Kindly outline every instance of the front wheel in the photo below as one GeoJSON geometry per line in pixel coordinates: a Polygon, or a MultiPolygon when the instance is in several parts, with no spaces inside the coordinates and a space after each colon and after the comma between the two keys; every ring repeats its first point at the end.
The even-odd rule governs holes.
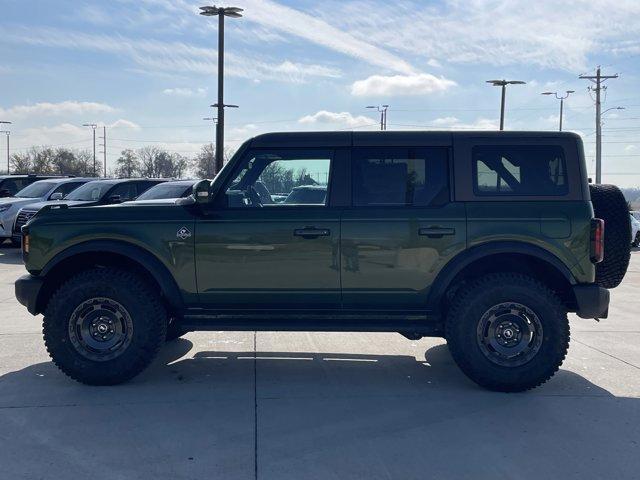
{"type": "Polygon", "coordinates": [[[564,360],[568,349],[570,333],[566,310],[557,295],[535,279],[521,274],[504,273],[487,275],[473,281],[454,298],[446,320],[446,338],[453,358],[466,375],[480,385],[493,391],[514,392],[527,390],[542,384],[554,375],[564,360]]]}
{"type": "Polygon", "coordinates": [[[143,279],[131,272],[113,268],[94,268],[77,274],[63,284],[51,297],[44,314],[43,330],[46,347],[54,363],[68,376],[82,383],[93,385],[111,385],[125,382],[139,373],[150,364],[163,344],[166,336],[167,322],[166,313],[157,294],[143,279]]]}

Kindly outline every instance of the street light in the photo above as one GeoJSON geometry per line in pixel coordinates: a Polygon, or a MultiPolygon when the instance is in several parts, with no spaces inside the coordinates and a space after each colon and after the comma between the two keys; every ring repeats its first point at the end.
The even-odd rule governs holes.
{"type": "Polygon", "coordinates": [[[495,86],[499,86],[502,88],[501,97],[501,106],[500,127],[500,131],[504,130],[505,101],[506,93],[506,86],[509,85],[525,84],[526,82],[522,81],[514,80],[507,81],[509,80],[489,80],[485,83],[489,83],[495,86]]]}
{"type": "Polygon", "coordinates": [[[570,93],[571,94],[576,92],[572,90],[567,90],[565,95],[560,95],[559,96],[557,92],[544,92],[540,94],[543,95],[555,95],[556,99],[560,100],[560,108],[559,127],[559,131],[562,131],[563,121],[563,104],[565,99],[569,97],[570,93]]]}
{"type": "Polygon", "coordinates": [[[96,131],[97,125],[93,123],[87,123],[82,125],[84,127],[88,127],[92,128],[93,132],[93,175],[95,178],[96,174],[96,131]]]}
{"type": "MultiPolygon", "coordinates": [[[[4,131],[0,131],[0,135],[2,133],[6,134],[7,156],[7,174],[10,174],[10,133],[12,133],[8,130],[2,130],[4,131]]],[[[0,121],[0,124],[5,125],[10,125],[13,123],[9,121],[0,121]]]]}
{"type": "Polygon", "coordinates": [[[370,109],[376,109],[380,114],[381,112],[381,118],[380,123],[381,131],[385,131],[387,128],[387,111],[389,107],[389,105],[382,105],[380,106],[368,106],[365,108],[370,109]]]}
{"type": "Polygon", "coordinates": [[[216,134],[215,171],[216,175],[222,168],[223,164],[224,130],[224,84],[224,17],[238,18],[242,17],[243,8],[233,7],[204,6],[200,8],[200,14],[204,16],[218,16],[218,101],[216,105],[218,111],[217,114],[216,134]]]}

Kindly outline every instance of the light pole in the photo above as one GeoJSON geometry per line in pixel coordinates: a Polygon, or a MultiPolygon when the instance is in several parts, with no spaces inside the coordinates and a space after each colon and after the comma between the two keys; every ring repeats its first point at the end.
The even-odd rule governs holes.
{"type": "MultiPolygon", "coordinates": [[[[3,130],[5,131],[0,131],[0,133],[5,133],[6,135],[7,168],[7,174],[10,174],[10,133],[12,133],[8,130],[3,130]]],[[[12,123],[13,122],[5,121],[0,121],[0,124],[5,125],[11,125],[12,123]]]]}
{"type": "Polygon", "coordinates": [[[224,17],[238,18],[242,17],[243,8],[233,7],[204,6],[200,8],[200,14],[204,16],[218,16],[218,89],[217,114],[216,134],[215,169],[216,174],[222,169],[223,163],[224,139],[224,83],[224,17]]]}
{"type": "Polygon", "coordinates": [[[557,92],[544,92],[540,94],[545,95],[555,95],[556,99],[560,100],[560,108],[559,127],[559,131],[562,131],[563,123],[563,106],[564,100],[568,98],[570,94],[575,93],[575,91],[571,90],[567,90],[564,95],[560,95],[559,96],[557,92]]]}
{"type": "Polygon", "coordinates": [[[500,127],[500,131],[504,130],[505,103],[506,93],[506,86],[509,85],[525,84],[527,82],[516,80],[506,80],[490,80],[485,82],[495,86],[499,86],[502,88],[501,95],[501,104],[500,127]]]}
{"type": "Polygon", "coordinates": [[[97,125],[93,123],[88,123],[81,125],[83,126],[92,128],[93,134],[93,175],[95,178],[96,174],[96,133],[97,125]]]}
{"type": "Polygon", "coordinates": [[[389,105],[382,105],[380,106],[368,106],[365,108],[370,109],[376,109],[381,115],[380,125],[381,131],[383,131],[387,130],[387,111],[389,107],[389,105]]]}

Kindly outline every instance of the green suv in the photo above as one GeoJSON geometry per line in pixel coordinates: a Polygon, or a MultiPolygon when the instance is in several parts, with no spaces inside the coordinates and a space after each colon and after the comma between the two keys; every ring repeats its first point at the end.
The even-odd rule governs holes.
{"type": "Polygon", "coordinates": [[[197,182],[192,195],[173,204],[64,208],[64,203],[42,209],[23,229],[23,256],[28,274],[16,281],[16,297],[33,315],[44,313],[44,341],[53,361],[69,377],[88,384],[116,384],[129,380],[150,364],[165,341],[193,330],[397,332],[412,340],[427,336],[445,337],[456,362],[472,380],[489,389],[518,392],[542,384],[558,370],[567,352],[569,341],[568,311],[587,319],[607,317],[610,289],[622,281],[629,261],[629,215],[619,190],[609,186],[589,186],[581,138],[571,133],[529,132],[316,132],[266,134],[248,140],[214,180],[197,182]]]}

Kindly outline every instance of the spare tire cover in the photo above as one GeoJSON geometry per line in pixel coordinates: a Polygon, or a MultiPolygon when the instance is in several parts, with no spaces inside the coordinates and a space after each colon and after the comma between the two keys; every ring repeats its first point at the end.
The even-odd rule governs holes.
{"type": "Polygon", "coordinates": [[[590,184],[590,191],[595,217],[604,220],[605,224],[604,233],[604,260],[596,265],[596,283],[600,286],[606,288],[615,288],[621,283],[627,270],[630,259],[631,231],[630,216],[626,200],[620,190],[615,185],[596,185],[590,184]]]}

